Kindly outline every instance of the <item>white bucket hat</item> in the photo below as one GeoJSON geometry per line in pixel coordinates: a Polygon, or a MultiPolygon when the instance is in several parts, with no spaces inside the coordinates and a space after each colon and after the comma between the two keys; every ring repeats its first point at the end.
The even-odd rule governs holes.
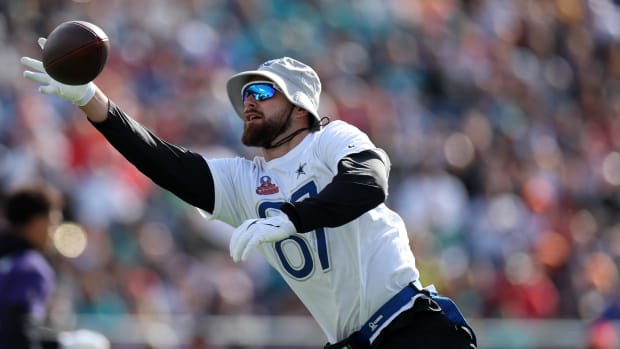
{"type": "Polygon", "coordinates": [[[289,57],[285,57],[267,61],[262,64],[255,70],[242,72],[234,75],[227,80],[227,91],[230,101],[239,117],[243,118],[243,113],[244,107],[241,88],[248,83],[253,76],[262,76],[274,82],[291,103],[306,110],[314,117],[316,124],[310,128],[320,125],[320,117],[318,113],[319,101],[321,90],[321,83],[317,73],[309,66],[301,62],[289,57]]]}

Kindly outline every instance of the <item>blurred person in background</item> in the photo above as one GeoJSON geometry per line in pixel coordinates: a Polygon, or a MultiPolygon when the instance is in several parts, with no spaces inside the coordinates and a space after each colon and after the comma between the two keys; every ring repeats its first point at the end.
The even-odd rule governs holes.
{"type": "MultiPolygon", "coordinates": [[[[308,309],[323,330],[329,342],[325,348],[394,348],[476,348],[475,334],[451,300],[437,295],[434,287],[423,288],[402,218],[385,206],[390,162],[385,152],[374,145],[365,133],[348,123],[321,118],[318,113],[321,85],[320,79],[313,69],[300,61],[287,57],[267,61],[256,70],[243,72],[230,77],[227,84],[228,97],[237,114],[244,122],[242,144],[261,148],[263,154],[252,161],[240,158],[206,159],[201,155],[164,141],[127,115],[93,83],[77,86],[66,85],[52,79],[45,71],[41,61],[23,56],[22,63],[30,69],[24,72],[25,77],[41,84],[40,92],[59,96],[79,106],[94,126],[132,163],[153,181],[199,209],[206,215],[236,227],[230,241],[230,254],[235,262],[244,261],[257,249],[282,276],[308,309]]],[[[45,38],[39,38],[39,47],[44,48],[45,38]]]]}
{"type": "Polygon", "coordinates": [[[53,188],[43,185],[33,185],[16,189],[7,195],[3,208],[6,227],[0,235],[0,349],[61,348],[67,349],[76,348],[108,349],[109,343],[101,334],[88,330],[57,332],[46,324],[49,303],[55,288],[55,273],[45,254],[49,244],[49,237],[62,219],[62,197],[53,188]]]}

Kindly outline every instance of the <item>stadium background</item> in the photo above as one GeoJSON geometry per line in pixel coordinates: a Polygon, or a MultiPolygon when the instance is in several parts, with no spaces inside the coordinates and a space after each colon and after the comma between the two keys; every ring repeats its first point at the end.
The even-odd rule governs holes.
{"type": "Polygon", "coordinates": [[[616,321],[620,318],[618,267],[620,256],[620,9],[616,1],[540,0],[362,0],[358,1],[148,0],[1,0],[0,15],[0,192],[39,179],[56,185],[67,197],[66,218],[85,230],[65,228],[55,236],[59,251],[53,258],[60,282],[52,306],[51,318],[58,328],[88,327],[109,335],[115,348],[286,348],[320,347],[325,339],[280,279],[257,255],[245,264],[234,264],[227,253],[229,226],[203,221],[195,210],[151,183],[116,153],[72,105],[58,98],[39,95],[34,84],[21,78],[20,55],[40,57],[35,38],[46,35],[62,20],[90,20],[104,29],[112,40],[110,62],[97,81],[123,109],[167,140],[213,156],[254,156],[256,151],[239,145],[241,124],[228,103],[223,84],[233,72],[254,68],[264,60],[289,54],[314,66],[323,80],[322,114],[351,122],[368,133],[377,145],[387,150],[393,162],[388,204],[405,218],[425,284],[433,283],[444,293],[454,298],[479,332],[481,348],[612,348],[618,345],[616,321]],[[84,252],[79,237],[87,238],[84,252]]]}

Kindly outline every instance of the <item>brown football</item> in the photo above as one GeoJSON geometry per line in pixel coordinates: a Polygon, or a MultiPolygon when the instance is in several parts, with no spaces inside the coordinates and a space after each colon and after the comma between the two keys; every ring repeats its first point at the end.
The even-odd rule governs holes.
{"type": "Polygon", "coordinates": [[[60,82],[71,85],[82,85],[94,80],[101,72],[106,64],[110,48],[109,40],[105,32],[97,26],[91,23],[83,21],[69,21],[60,24],[50,33],[44,46],[42,54],[42,60],[45,70],[51,77],[60,82]]]}

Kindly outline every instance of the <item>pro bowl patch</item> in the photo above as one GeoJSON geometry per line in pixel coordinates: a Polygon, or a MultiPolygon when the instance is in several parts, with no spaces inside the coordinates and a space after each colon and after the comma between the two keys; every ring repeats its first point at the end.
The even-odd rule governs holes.
{"type": "Polygon", "coordinates": [[[279,192],[279,188],[276,184],[271,182],[271,178],[268,176],[262,176],[260,179],[260,184],[256,189],[256,193],[259,195],[270,195],[279,192]]]}

